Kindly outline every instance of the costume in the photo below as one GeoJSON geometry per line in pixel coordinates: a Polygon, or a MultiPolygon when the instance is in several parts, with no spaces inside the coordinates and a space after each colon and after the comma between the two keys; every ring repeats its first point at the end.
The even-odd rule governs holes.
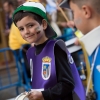
{"type": "Polygon", "coordinates": [[[98,26],[98,27],[94,29],[88,33],[80,39],[83,43],[85,46],[86,51],[87,51],[90,62],[90,65],[92,65],[94,57],[94,56],[97,50],[97,54],[94,62],[94,67],[92,77],[94,91],[97,93],[97,97],[96,100],[100,100],[100,84],[99,86],[100,82],[100,38],[99,40],[100,36],[100,26],[98,26]]]}
{"type": "Polygon", "coordinates": [[[9,15],[6,15],[6,19],[5,17],[6,23],[6,29],[10,29],[12,22],[12,18],[9,17],[9,15]]]}
{"type": "MultiPolygon", "coordinates": [[[[36,56],[35,53],[35,48],[30,48],[27,52],[27,56],[28,60],[30,63],[31,68],[32,72],[32,88],[35,89],[41,89],[47,91],[45,90],[51,87],[52,88],[57,84],[59,83],[57,79],[58,75],[57,77],[57,70],[56,70],[58,67],[59,66],[55,67],[56,66],[55,64],[55,60],[54,47],[56,44],[56,42],[58,46],[59,44],[59,47],[64,48],[62,49],[65,53],[66,52],[66,48],[63,42],[61,41],[57,41],[52,40],[48,41],[46,45],[41,52],[41,53],[36,56]]],[[[85,100],[85,96],[83,87],[77,71],[77,69],[75,69],[75,66],[73,61],[68,51],[67,52],[70,64],[70,66],[72,69],[72,73],[76,73],[75,74],[73,77],[77,80],[73,80],[75,81],[75,88],[73,94],[73,99],[68,99],[69,100],[85,100]],[[78,95],[78,96],[76,95],[77,93],[78,95]]],[[[65,83],[73,84],[73,81],[70,80],[70,77],[65,83]]],[[[58,97],[57,99],[59,98],[59,100],[63,100],[67,100],[67,98],[65,99],[65,98],[58,97]]],[[[68,95],[65,90],[66,96],[68,96],[68,95]]],[[[51,93],[51,95],[53,99],[53,95],[51,93]]],[[[64,67],[63,65],[62,67],[64,67]]]]}
{"type": "MultiPolygon", "coordinates": [[[[64,43],[65,42],[59,42],[59,43],[53,40],[51,40],[47,42],[39,53],[36,52],[38,52],[36,46],[35,47],[31,47],[27,52],[27,57],[30,64],[31,69],[32,81],[32,89],[33,89],[37,90],[42,91],[43,96],[45,100],[72,100],[72,95],[74,96],[73,99],[74,100],[75,100],[76,97],[76,100],[85,100],[84,90],[80,79],[78,74],[77,69],[75,70],[76,67],[75,66],[71,56],[70,55],[67,50],[68,55],[67,57],[66,51],[66,47],[64,43]],[[60,51],[55,57],[55,53],[56,55],[55,47],[59,47],[60,51]],[[66,62],[63,62],[62,60],[64,56],[66,58],[66,62]],[[74,87],[74,82],[72,82],[76,80],[75,85],[75,90],[74,87]],[[59,60],[59,65],[57,65],[57,63],[59,60]],[[74,73],[76,74],[72,76],[72,73],[74,73]],[[58,55],[60,60],[57,59],[58,55]],[[73,80],[73,78],[74,76],[75,80],[73,80]],[[71,69],[73,70],[71,73],[71,69]],[[69,60],[70,63],[68,63],[69,60]],[[76,90],[79,89],[79,91],[76,90]],[[75,91],[72,90],[74,89],[75,91]],[[63,53],[63,57],[62,55],[63,53]],[[70,67],[69,65],[70,64],[70,67]]],[[[20,11],[28,11],[32,13],[34,13],[40,16],[46,20],[47,20],[46,11],[44,7],[40,3],[32,2],[29,2],[25,3],[21,6],[16,9],[13,15],[13,19],[16,13],[20,11]]],[[[45,31],[45,34],[48,39],[51,38],[55,37],[56,35],[55,31],[52,28],[48,22],[48,25],[45,31]]],[[[42,44],[39,45],[42,46],[42,44]]],[[[39,49],[40,51],[40,48],[39,49]]]]}

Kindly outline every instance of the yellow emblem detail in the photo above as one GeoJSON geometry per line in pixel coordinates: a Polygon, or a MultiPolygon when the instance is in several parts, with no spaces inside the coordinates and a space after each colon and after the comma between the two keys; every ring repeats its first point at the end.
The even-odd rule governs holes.
{"type": "Polygon", "coordinates": [[[42,62],[46,63],[50,63],[52,59],[50,57],[46,56],[47,57],[42,58],[42,62]]]}

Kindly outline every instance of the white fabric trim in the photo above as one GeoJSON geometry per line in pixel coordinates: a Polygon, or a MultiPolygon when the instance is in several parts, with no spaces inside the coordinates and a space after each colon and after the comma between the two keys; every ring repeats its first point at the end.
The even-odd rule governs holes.
{"type": "Polygon", "coordinates": [[[80,41],[82,41],[89,56],[91,55],[96,48],[100,43],[100,26],[97,27],[85,35],[81,38],[80,37],[80,41]]]}
{"type": "Polygon", "coordinates": [[[40,92],[45,90],[43,89],[45,88],[40,88],[42,89],[31,89],[31,91],[40,91],[40,92]]]}
{"type": "Polygon", "coordinates": [[[44,12],[46,13],[46,11],[44,7],[41,3],[37,2],[25,2],[23,5],[23,6],[34,7],[38,8],[44,12]]]}
{"type": "Polygon", "coordinates": [[[31,80],[32,82],[33,74],[33,62],[31,57],[30,59],[30,68],[31,76],[31,80]]]}

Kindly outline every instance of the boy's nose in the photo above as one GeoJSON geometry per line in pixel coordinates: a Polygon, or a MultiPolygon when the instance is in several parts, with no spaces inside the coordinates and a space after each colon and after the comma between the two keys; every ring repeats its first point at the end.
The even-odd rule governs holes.
{"type": "Polygon", "coordinates": [[[29,34],[30,33],[27,27],[26,29],[25,27],[24,32],[25,34],[29,34]]]}

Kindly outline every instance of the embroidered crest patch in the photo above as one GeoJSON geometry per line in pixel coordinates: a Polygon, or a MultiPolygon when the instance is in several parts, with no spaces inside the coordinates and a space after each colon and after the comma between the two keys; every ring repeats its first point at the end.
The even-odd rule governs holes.
{"type": "Polygon", "coordinates": [[[53,60],[49,57],[47,56],[43,58],[42,59],[42,77],[44,80],[48,80],[50,78],[51,70],[51,60],[53,60]]]}

